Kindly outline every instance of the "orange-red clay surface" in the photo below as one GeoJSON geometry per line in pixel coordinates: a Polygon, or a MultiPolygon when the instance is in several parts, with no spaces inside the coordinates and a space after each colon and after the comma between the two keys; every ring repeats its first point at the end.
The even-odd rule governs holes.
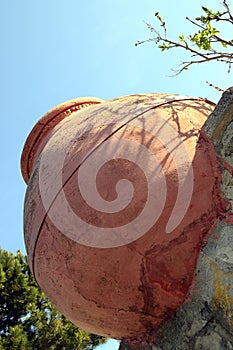
{"type": "Polygon", "coordinates": [[[156,328],[173,314],[176,309],[188,298],[190,289],[195,277],[195,268],[200,251],[217,222],[226,210],[227,202],[222,198],[220,189],[221,175],[217,158],[211,141],[200,131],[207,117],[214,108],[212,103],[204,100],[163,94],[148,94],[127,96],[105,102],[97,99],[79,99],[68,102],[47,113],[35,127],[26,142],[22,157],[22,173],[28,185],[25,203],[25,240],[31,269],[39,285],[55,306],[74,323],[80,327],[91,332],[119,339],[137,336],[156,328]],[[125,143],[121,146],[123,140],[143,145],[148,149],[162,170],[150,178],[151,188],[155,188],[155,207],[141,220],[148,220],[149,224],[139,221],[139,225],[148,228],[141,234],[136,226],[129,226],[129,231],[125,237],[120,228],[135,220],[142,213],[150,195],[147,178],[143,171],[153,172],[150,167],[144,169],[140,167],[136,157],[133,161],[119,156],[102,166],[96,177],[96,188],[102,199],[109,203],[117,198],[116,183],[122,179],[127,179],[132,185],[134,190],[131,201],[118,211],[106,212],[93,208],[88,201],[83,199],[79,184],[79,171],[90,155],[94,158],[103,143],[110,141],[116,146],[116,153],[122,147],[122,152],[131,155],[131,148],[125,149],[125,143]],[[68,148],[60,174],[41,165],[42,156],[59,158],[70,130],[70,124],[78,126],[80,131],[76,138],[68,148]],[[70,211],[90,227],[90,232],[96,228],[96,240],[88,230],[73,232],[63,232],[62,227],[70,225],[59,201],[61,189],[70,207],[70,211]],[[46,182],[51,175],[53,184],[60,175],[63,187],[53,191],[49,209],[44,204],[42,191],[50,191],[50,181],[46,182]],[[178,201],[181,209],[175,215],[182,216],[171,224],[172,230],[168,231],[168,222],[178,201]],[[110,232],[105,246],[103,240],[99,245],[98,238],[106,228],[110,232]],[[182,148],[172,149],[173,135],[185,149],[185,154],[182,148]],[[189,184],[184,185],[190,163],[192,167],[192,176],[189,184]],[[165,201],[161,211],[156,201],[165,201]],[[41,176],[45,173],[43,185],[41,188],[41,176]],[[118,231],[122,238],[122,245],[118,240],[118,231]],[[187,209],[183,208],[184,202],[188,202],[187,209]],[[57,142],[49,143],[54,136],[57,142]],[[158,125],[157,120],[164,121],[158,125]]]}

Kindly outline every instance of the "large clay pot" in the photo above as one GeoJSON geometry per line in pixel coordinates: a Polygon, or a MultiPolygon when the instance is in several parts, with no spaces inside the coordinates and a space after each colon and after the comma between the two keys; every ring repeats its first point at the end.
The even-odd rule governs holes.
{"type": "Polygon", "coordinates": [[[22,172],[25,180],[28,184],[25,202],[24,227],[26,245],[30,267],[39,285],[55,306],[75,324],[91,332],[120,339],[142,334],[156,328],[173,313],[187,299],[194,281],[197,258],[207,238],[227,204],[219,195],[221,176],[212,142],[200,131],[214,104],[209,101],[176,95],[158,94],[143,94],[117,98],[106,102],[93,98],[72,100],[50,111],[37,123],[26,141],[22,157],[22,172]]]}

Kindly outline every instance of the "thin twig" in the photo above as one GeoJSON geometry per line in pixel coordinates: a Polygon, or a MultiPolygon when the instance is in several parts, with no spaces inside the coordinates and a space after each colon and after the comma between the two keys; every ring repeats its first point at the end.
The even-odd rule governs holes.
{"type": "Polygon", "coordinates": [[[233,14],[232,16],[231,10],[229,4],[225,1],[227,0],[223,0],[223,4],[227,10],[227,11],[229,15],[230,19],[232,22],[233,24],[233,14]]]}

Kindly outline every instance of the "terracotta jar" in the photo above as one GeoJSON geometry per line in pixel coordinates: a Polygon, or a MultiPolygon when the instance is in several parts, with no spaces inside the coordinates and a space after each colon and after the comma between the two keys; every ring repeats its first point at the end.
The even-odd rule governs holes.
{"type": "Polygon", "coordinates": [[[27,139],[22,156],[22,174],[28,185],[25,202],[24,223],[25,239],[30,267],[39,285],[55,306],[76,325],[91,332],[120,339],[139,335],[156,328],[174,312],[187,299],[194,280],[195,270],[199,253],[220,216],[226,210],[227,202],[219,196],[221,178],[218,161],[212,143],[201,130],[206,119],[215,106],[210,101],[182,96],[156,93],[126,96],[107,101],[94,98],[83,98],[69,101],[49,111],[35,126],[27,139]]]}

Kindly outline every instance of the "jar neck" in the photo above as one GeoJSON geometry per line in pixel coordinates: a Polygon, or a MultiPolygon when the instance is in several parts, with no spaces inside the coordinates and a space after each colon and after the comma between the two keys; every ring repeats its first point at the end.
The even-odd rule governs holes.
{"type": "Polygon", "coordinates": [[[73,113],[84,108],[88,108],[90,106],[104,102],[104,100],[98,98],[90,97],[81,97],[63,103],[58,105],[46,113],[36,124],[33,128],[25,142],[21,158],[21,169],[22,175],[27,185],[30,178],[32,172],[33,166],[36,160],[39,156],[50,136],[55,127],[63,120],[69,116],[73,113]]]}

